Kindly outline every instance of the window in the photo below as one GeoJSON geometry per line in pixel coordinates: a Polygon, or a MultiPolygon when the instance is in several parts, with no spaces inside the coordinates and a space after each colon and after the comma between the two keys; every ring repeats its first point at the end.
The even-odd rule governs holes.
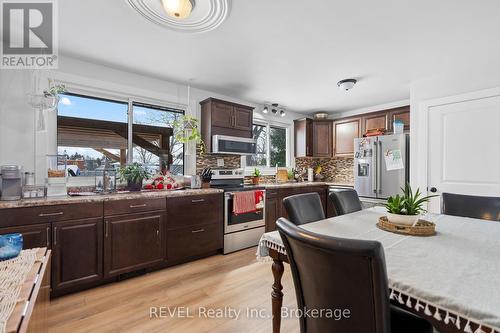
{"type": "Polygon", "coordinates": [[[58,107],[57,128],[58,154],[67,155],[69,182],[69,186],[93,186],[95,182],[95,176],[96,170],[106,164],[119,168],[130,160],[146,165],[153,174],[160,170],[160,156],[172,155],[171,173],[176,174],[183,174],[184,168],[184,149],[183,144],[175,141],[171,128],[174,120],[183,115],[184,111],[180,110],[138,103],[132,103],[132,112],[133,124],[128,124],[128,102],[103,99],[66,93],[61,95],[58,107]],[[128,153],[128,131],[132,126],[132,157],[128,153]],[[170,142],[165,142],[164,138],[170,137],[170,142]],[[167,146],[168,150],[162,151],[167,146]]]}
{"type": "MultiPolygon", "coordinates": [[[[162,128],[172,128],[174,121],[179,119],[184,113],[182,110],[173,109],[138,103],[133,103],[133,123],[139,125],[146,125],[149,127],[155,127],[159,134],[138,133],[139,129],[135,130],[141,138],[149,142],[154,146],[161,149],[161,136],[162,128]]],[[[182,175],[184,172],[184,145],[176,140],[174,135],[171,135],[169,145],[169,151],[172,156],[172,163],[169,171],[176,175],[182,175]]],[[[159,157],[146,147],[134,144],[133,153],[133,161],[146,165],[154,172],[160,168],[159,161],[159,157]]]]}
{"type": "Polygon", "coordinates": [[[246,156],[246,167],[256,167],[269,168],[277,166],[280,167],[287,167],[287,128],[266,124],[253,124],[253,136],[257,141],[257,153],[254,155],[246,156]]]}

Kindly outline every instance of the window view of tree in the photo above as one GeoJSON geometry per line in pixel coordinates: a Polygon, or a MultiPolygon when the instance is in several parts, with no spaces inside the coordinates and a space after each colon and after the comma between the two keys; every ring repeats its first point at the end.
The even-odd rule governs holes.
{"type": "Polygon", "coordinates": [[[277,127],[270,127],[270,166],[286,167],[286,129],[277,127]]]}
{"type": "Polygon", "coordinates": [[[257,140],[257,154],[248,156],[246,158],[246,165],[250,167],[262,166],[263,167],[273,167],[277,165],[280,167],[286,167],[286,128],[272,126],[253,124],[253,138],[257,140]]]}
{"type": "MultiPolygon", "coordinates": [[[[173,122],[183,115],[183,111],[179,110],[169,109],[146,105],[138,104],[133,104],[133,114],[134,124],[150,125],[160,127],[168,127],[173,128],[173,122]]],[[[182,175],[184,171],[184,145],[175,139],[175,133],[170,139],[170,153],[173,159],[170,170],[173,174],[182,175]]],[[[149,166],[151,172],[157,172],[159,168],[159,157],[140,146],[134,144],[133,155],[133,161],[149,166]]],[[[142,137],[153,144],[159,146],[158,138],[148,138],[146,135],[138,134],[142,137]]]]}
{"type": "Polygon", "coordinates": [[[247,156],[247,166],[267,166],[267,140],[268,142],[267,133],[267,126],[255,125],[254,123],[253,128],[253,138],[257,140],[257,154],[247,156]]]}

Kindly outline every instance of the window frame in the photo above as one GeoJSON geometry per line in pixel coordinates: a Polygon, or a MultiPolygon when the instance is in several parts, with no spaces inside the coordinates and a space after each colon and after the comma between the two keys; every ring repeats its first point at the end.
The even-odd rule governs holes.
{"type": "Polygon", "coordinates": [[[270,121],[266,121],[254,119],[252,125],[263,126],[267,128],[266,153],[266,166],[246,166],[246,156],[241,156],[241,166],[244,170],[245,176],[251,176],[255,168],[259,169],[263,175],[276,175],[276,167],[270,165],[270,143],[271,127],[285,129],[286,142],[285,149],[286,149],[285,156],[285,161],[286,165],[279,168],[290,168],[291,164],[291,125],[278,122],[270,121]]]}
{"type": "MultiPolygon", "coordinates": [[[[123,104],[127,105],[127,120],[128,138],[131,138],[133,133],[133,106],[144,107],[164,111],[178,113],[184,115],[186,114],[186,108],[179,106],[172,106],[167,103],[163,105],[156,100],[149,102],[146,98],[131,97],[127,97],[124,95],[112,95],[106,96],[106,94],[99,94],[97,93],[80,91],[80,89],[74,89],[79,92],[68,89],[69,90],[63,93],[65,95],[91,99],[108,102],[123,104]]],[[[126,160],[127,164],[133,163],[133,141],[128,139],[127,140],[127,156],[126,160]]],[[[183,164],[183,175],[185,174],[186,168],[186,163],[185,144],[183,144],[183,152],[182,156],[183,164]]],[[[57,130],[59,125],[58,126],[57,116],[59,116],[59,112],[57,109],[56,122],[56,152],[59,146],[57,138],[58,134],[57,130]]]]}

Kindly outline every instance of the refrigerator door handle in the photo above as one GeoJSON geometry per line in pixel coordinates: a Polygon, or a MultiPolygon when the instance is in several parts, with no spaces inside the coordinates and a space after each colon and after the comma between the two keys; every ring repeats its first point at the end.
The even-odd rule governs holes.
{"type": "Polygon", "coordinates": [[[378,193],[381,194],[382,192],[382,154],[383,156],[382,147],[382,141],[378,141],[379,149],[377,153],[377,159],[378,157],[377,166],[377,183],[378,181],[377,187],[378,193]]]}
{"type": "Polygon", "coordinates": [[[377,157],[377,144],[375,141],[373,145],[372,158],[372,164],[371,162],[372,168],[372,173],[371,177],[372,183],[372,188],[374,193],[377,193],[377,176],[378,172],[377,163],[378,158],[377,157]]]}

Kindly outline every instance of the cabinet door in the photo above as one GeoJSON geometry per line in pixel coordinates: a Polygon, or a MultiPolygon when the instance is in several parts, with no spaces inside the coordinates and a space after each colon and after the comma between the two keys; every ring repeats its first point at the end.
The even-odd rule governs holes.
{"type": "Polygon", "coordinates": [[[52,272],[52,289],[56,291],[100,280],[103,276],[103,270],[102,261],[103,255],[102,222],[102,218],[92,218],[88,219],[74,220],[53,223],[53,249],[52,272]]]}
{"type": "Polygon", "coordinates": [[[333,148],[332,139],[332,121],[313,121],[313,134],[314,138],[313,145],[313,157],[331,157],[333,148]]]}
{"type": "Polygon", "coordinates": [[[404,130],[406,131],[410,129],[410,110],[409,106],[405,107],[404,107],[392,110],[389,114],[390,122],[390,127],[392,131],[393,123],[395,120],[399,120],[403,121],[404,125],[404,130]]]}
{"type": "Polygon", "coordinates": [[[386,131],[390,130],[389,129],[388,118],[388,113],[384,112],[380,112],[382,113],[377,113],[365,116],[362,118],[363,126],[363,133],[367,133],[371,130],[375,130],[380,129],[386,131]]]}
{"type": "Polygon", "coordinates": [[[44,223],[40,224],[36,224],[23,226],[11,227],[0,228],[0,235],[4,234],[15,233],[21,233],[23,237],[23,249],[26,249],[40,247],[44,247],[51,248],[50,235],[51,227],[51,223],[44,223]]]}
{"type": "Polygon", "coordinates": [[[334,150],[335,156],[354,156],[354,139],[360,137],[360,126],[361,118],[353,118],[355,119],[344,120],[338,121],[334,123],[334,150]]]}
{"type": "Polygon", "coordinates": [[[301,119],[294,121],[294,128],[295,136],[294,134],[295,144],[295,157],[303,157],[312,156],[313,152],[313,123],[312,119],[301,119]]]}
{"type": "Polygon", "coordinates": [[[278,198],[274,197],[276,198],[267,198],[265,204],[265,228],[266,232],[268,232],[276,230],[276,221],[278,218],[278,198]]]}
{"type": "Polygon", "coordinates": [[[252,131],[253,119],[253,111],[249,109],[235,106],[234,109],[234,113],[233,126],[235,129],[248,131],[252,131]]]}
{"type": "Polygon", "coordinates": [[[162,262],[165,258],[165,212],[148,212],[105,218],[104,224],[105,239],[104,250],[104,264],[105,276],[112,276],[156,265],[162,262]]]}
{"type": "Polygon", "coordinates": [[[233,128],[234,120],[234,109],[232,105],[217,102],[213,102],[211,112],[212,126],[227,128],[233,128]]]}

